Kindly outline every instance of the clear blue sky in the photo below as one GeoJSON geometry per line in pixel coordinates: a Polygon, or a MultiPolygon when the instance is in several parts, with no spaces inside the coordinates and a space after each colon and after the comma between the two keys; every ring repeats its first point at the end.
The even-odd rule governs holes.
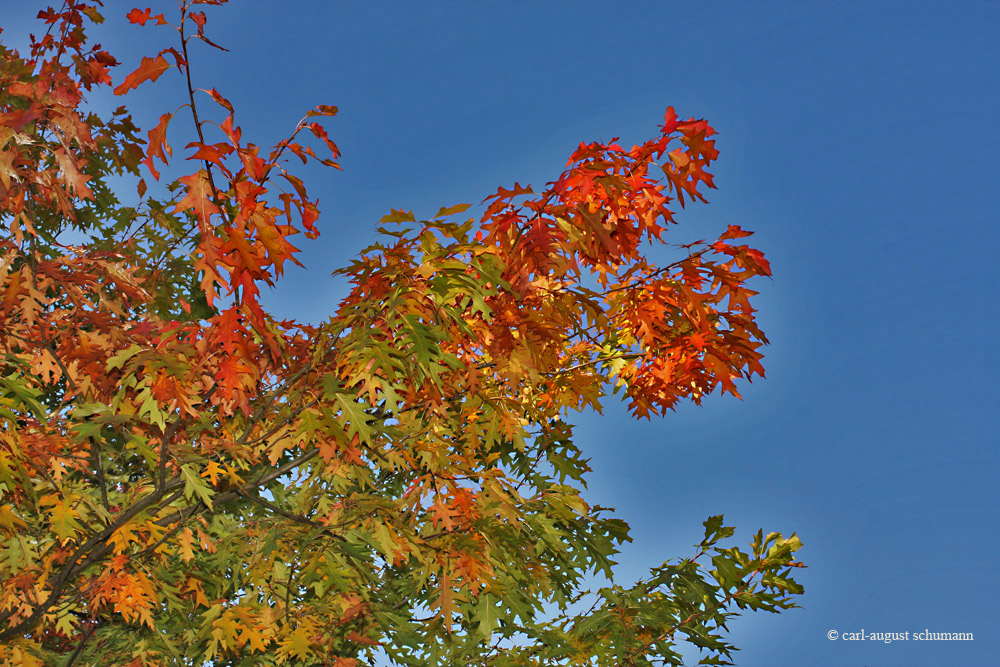
{"type": "MultiPolygon", "coordinates": [[[[422,2],[243,1],[209,14],[208,33],[232,52],[195,54],[195,85],[217,88],[234,102],[245,137],[265,146],[281,138],[307,109],[323,102],[341,107],[329,130],[344,152],[343,171],[310,171],[306,182],[322,206],[321,239],[305,246],[306,271],[294,271],[269,303],[285,315],[317,322],[333,311],[345,287],[327,276],[373,238],[373,223],[392,206],[431,216],[440,206],[480,200],[501,185],[550,182],[578,142],[620,136],[625,143],[651,136],[669,104],[683,116],[705,117],[718,129],[720,156],[711,204],[684,211],[670,239],[681,243],[719,234],[730,223],[752,229],[774,268],[774,279],[758,282],[760,319],[769,338],[766,378],[744,388],[744,402],[719,397],[652,422],[635,423],[612,401],[604,417],[579,416],[576,439],[593,459],[590,501],[615,507],[633,527],[634,541],[620,557],[623,579],[634,579],[665,558],[689,554],[706,516],[724,512],[743,540],[758,528],[799,533],[804,542],[803,609],[742,620],[732,626],[741,666],[866,665],[996,665],[1000,649],[996,600],[1000,597],[1000,463],[996,380],[1000,318],[997,295],[1000,74],[1000,2],[422,2]],[[892,643],[829,640],[829,632],[911,632],[911,640],[892,643]],[[974,642],[919,642],[913,631],[974,632],[974,642]]],[[[101,39],[131,67],[169,39],[167,32],[123,26],[124,5],[114,0],[101,39]]],[[[148,106],[146,127],[172,97],[167,79],[135,98],[148,106]]],[[[27,29],[19,14],[4,7],[5,39],[27,29]]]]}

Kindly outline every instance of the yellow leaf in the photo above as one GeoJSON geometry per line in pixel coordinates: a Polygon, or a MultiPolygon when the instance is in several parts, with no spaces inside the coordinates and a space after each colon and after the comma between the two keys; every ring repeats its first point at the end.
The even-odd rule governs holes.
{"type": "Polygon", "coordinates": [[[14,647],[11,651],[9,660],[6,663],[12,666],[16,665],[19,667],[43,667],[43,663],[41,662],[30,653],[18,647],[14,647]]]}
{"type": "Polygon", "coordinates": [[[52,506],[48,511],[50,524],[54,533],[64,542],[74,538],[78,532],[82,530],[82,525],[76,520],[79,516],[79,512],[70,504],[79,496],[75,494],[70,494],[61,499],[57,493],[43,496],[39,501],[43,507],[52,506]]]}
{"type": "Polygon", "coordinates": [[[17,527],[25,527],[26,525],[17,515],[13,513],[13,506],[6,504],[4,505],[0,505],[0,528],[9,529],[13,529],[17,527]]]}
{"type": "Polygon", "coordinates": [[[300,661],[304,661],[312,657],[312,641],[310,635],[310,629],[308,625],[303,625],[295,628],[290,635],[280,641],[281,651],[284,655],[298,659],[300,661]]]}
{"type": "Polygon", "coordinates": [[[271,642],[271,631],[269,627],[262,625],[254,625],[252,628],[248,628],[240,635],[240,642],[248,642],[252,652],[262,652],[266,651],[271,642]]]}
{"type": "Polygon", "coordinates": [[[133,542],[139,543],[139,539],[134,531],[136,526],[134,522],[130,521],[122,526],[113,533],[109,540],[113,545],[115,555],[122,555],[127,549],[129,544],[133,542]]]}
{"type": "Polygon", "coordinates": [[[221,644],[224,649],[232,649],[238,646],[237,636],[240,632],[242,628],[241,624],[235,619],[232,610],[227,610],[220,618],[216,619],[213,623],[212,637],[221,644]]]}

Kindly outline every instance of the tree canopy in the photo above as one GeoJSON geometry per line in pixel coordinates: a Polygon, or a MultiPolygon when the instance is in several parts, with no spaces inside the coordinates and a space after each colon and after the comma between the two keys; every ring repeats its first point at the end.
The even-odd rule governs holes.
{"type": "Polygon", "coordinates": [[[621,665],[680,664],[679,641],[699,646],[705,664],[727,664],[735,648],[725,639],[726,621],[740,610],[786,610],[803,589],[790,577],[799,538],[758,531],[746,549],[727,545],[734,532],[718,515],[705,521],[705,537],[686,558],[663,562],[637,583],[587,590],[592,574],[614,579],[612,558],[629,533],[625,522],[583,498],[588,461],[572,439],[571,412],[599,408],[608,395],[620,395],[636,418],[657,416],[718,391],[738,396],[737,382],[764,373],[749,279],[771,274],[763,254],[739,241],[751,233],[730,224],[717,240],[677,244],[678,260],[661,266],[647,260],[646,249],[673,233],[675,206],[703,200],[717,152],[706,120],[681,120],[671,107],[651,139],[626,149],[616,142],[581,144],[545,187],[499,187],[470,218],[467,204],[445,207],[428,220],[394,209],[377,224],[381,239],[338,272],[350,280],[350,291],[326,321],[313,325],[283,319],[261,307],[261,286],[274,286],[303,243],[321,233],[320,212],[295,169],[312,160],[336,169],[339,152],[324,125],[337,108],[319,105],[272,148],[244,139],[232,104],[214,88],[198,89],[189,66],[196,48],[221,48],[207,35],[204,7],[223,0],[183,0],[169,16],[135,8],[126,17],[166,45],[122,78],[114,56],[87,42],[87,26],[103,20],[96,0],[71,0],[38,13],[43,32],[24,55],[0,44],[0,448],[0,665],[363,665],[621,665]],[[187,96],[149,130],[140,131],[126,104],[102,118],[87,105],[88,96],[128,93],[163,76],[181,76],[187,96]],[[195,166],[168,184],[163,167],[195,166]]]}

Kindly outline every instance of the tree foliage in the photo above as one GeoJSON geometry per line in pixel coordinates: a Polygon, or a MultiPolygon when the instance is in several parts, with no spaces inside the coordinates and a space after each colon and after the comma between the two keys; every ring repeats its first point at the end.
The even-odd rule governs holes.
{"type": "Polygon", "coordinates": [[[71,0],[39,13],[45,32],[24,55],[0,45],[0,468],[0,665],[359,665],[378,658],[402,665],[678,665],[677,643],[686,640],[701,648],[705,664],[727,664],[726,621],[740,609],[785,610],[802,589],[789,577],[799,539],[758,532],[747,550],[722,545],[734,531],[712,516],[692,557],[664,563],[634,585],[585,590],[590,575],[613,576],[612,559],[628,525],[581,497],[588,462],[572,440],[569,412],[600,407],[606,393],[619,393],[637,418],[663,414],[685,399],[698,403],[716,390],[738,396],[736,381],[763,373],[748,279],[771,272],[762,254],[738,241],[750,233],[732,225],[715,241],[680,244],[677,262],[654,266],[643,253],[675,223],[671,204],[702,200],[716,148],[706,121],[679,119],[671,107],[653,138],[626,150],[614,141],[579,145],[559,176],[539,190],[517,184],[486,197],[480,215],[464,220],[467,204],[443,208],[428,221],[394,210],[379,222],[380,241],[339,272],[350,280],[350,292],[327,321],[314,325],[278,319],[259,304],[261,285],[274,286],[303,241],[318,236],[319,210],[294,168],[313,160],[337,169],[338,150],[322,123],[337,111],[326,105],[309,112],[285,140],[267,149],[244,139],[232,105],[215,89],[195,89],[189,64],[194,46],[220,48],[206,35],[203,7],[223,0],[183,0],[173,16],[132,9],[127,20],[174,42],[113,85],[114,56],[88,43],[84,28],[102,20],[96,0],[71,0]],[[127,93],[162,76],[181,76],[188,98],[143,133],[124,106],[103,118],[87,108],[86,95],[127,93]],[[167,184],[159,171],[186,166],[188,172],[167,184]],[[136,197],[122,192],[128,179],[139,182],[136,197]]]}

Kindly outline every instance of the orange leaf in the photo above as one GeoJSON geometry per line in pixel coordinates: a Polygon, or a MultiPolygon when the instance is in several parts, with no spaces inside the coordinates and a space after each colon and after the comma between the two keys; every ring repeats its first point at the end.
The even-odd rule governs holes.
{"type": "Polygon", "coordinates": [[[192,160],[201,160],[213,163],[223,169],[223,158],[233,152],[233,147],[227,143],[205,144],[201,144],[197,142],[193,142],[188,144],[187,148],[197,147],[199,149],[187,159],[192,160]]]}
{"type": "Polygon", "coordinates": [[[726,240],[750,236],[754,233],[752,232],[744,230],[738,225],[728,225],[727,230],[720,236],[720,240],[726,240]]]}
{"type": "Polygon", "coordinates": [[[86,199],[93,199],[93,194],[86,183],[92,177],[84,175],[79,171],[75,158],[69,154],[66,150],[61,147],[55,150],[55,154],[63,179],[67,186],[75,192],[78,197],[86,199]]]}
{"type": "Polygon", "coordinates": [[[154,58],[143,57],[140,66],[133,72],[127,76],[123,82],[117,87],[113,91],[115,95],[122,95],[148,80],[153,82],[166,71],[171,66],[161,54],[154,58]]]}
{"type": "MultiPolygon", "coordinates": [[[[209,603],[200,580],[189,576],[185,585],[181,590],[182,593],[193,593],[194,595],[195,604],[208,607],[209,603]]],[[[191,534],[190,529],[186,528],[184,530],[191,534]]]]}
{"type": "MultiPolygon", "coordinates": [[[[193,532],[189,527],[185,527],[181,530],[179,544],[181,557],[185,562],[189,562],[194,556],[194,549],[195,541],[193,532]]],[[[200,591],[200,585],[196,588],[200,591]]]]}
{"type": "Polygon", "coordinates": [[[213,191],[206,170],[202,169],[196,173],[177,179],[189,189],[186,195],[175,207],[175,212],[181,212],[187,210],[193,210],[202,224],[207,225],[210,216],[219,213],[219,209],[213,200],[213,191]]]}
{"type": "Polygon", "coordinates": [[[210,95],[212,99],[229,111],[231,115],[234,111],[233,105],[216,90],[214,88],[203,91],[210,95]]]}
{"type": "Polygon", "coordinates": [[[224,469],[215,461],[210,461],[203,472],[199,473],[201,477],[207,477],[211,483],[211,484],[216,485],[220,475],[225,474],[224,469]]]}
{"type": "Polygon", "coordinates": [[[159,172],[154,168],[153,158],[158,157],[165,165],[168,161],[167,156],[172,154],[172,149],[166,141],[166,133],[167,127],[173,115],[168,113],[162,115],[157,126],[148,132],[148,142],[147,157],[143,162],[158,181],[159,177],[159,172]]]}

